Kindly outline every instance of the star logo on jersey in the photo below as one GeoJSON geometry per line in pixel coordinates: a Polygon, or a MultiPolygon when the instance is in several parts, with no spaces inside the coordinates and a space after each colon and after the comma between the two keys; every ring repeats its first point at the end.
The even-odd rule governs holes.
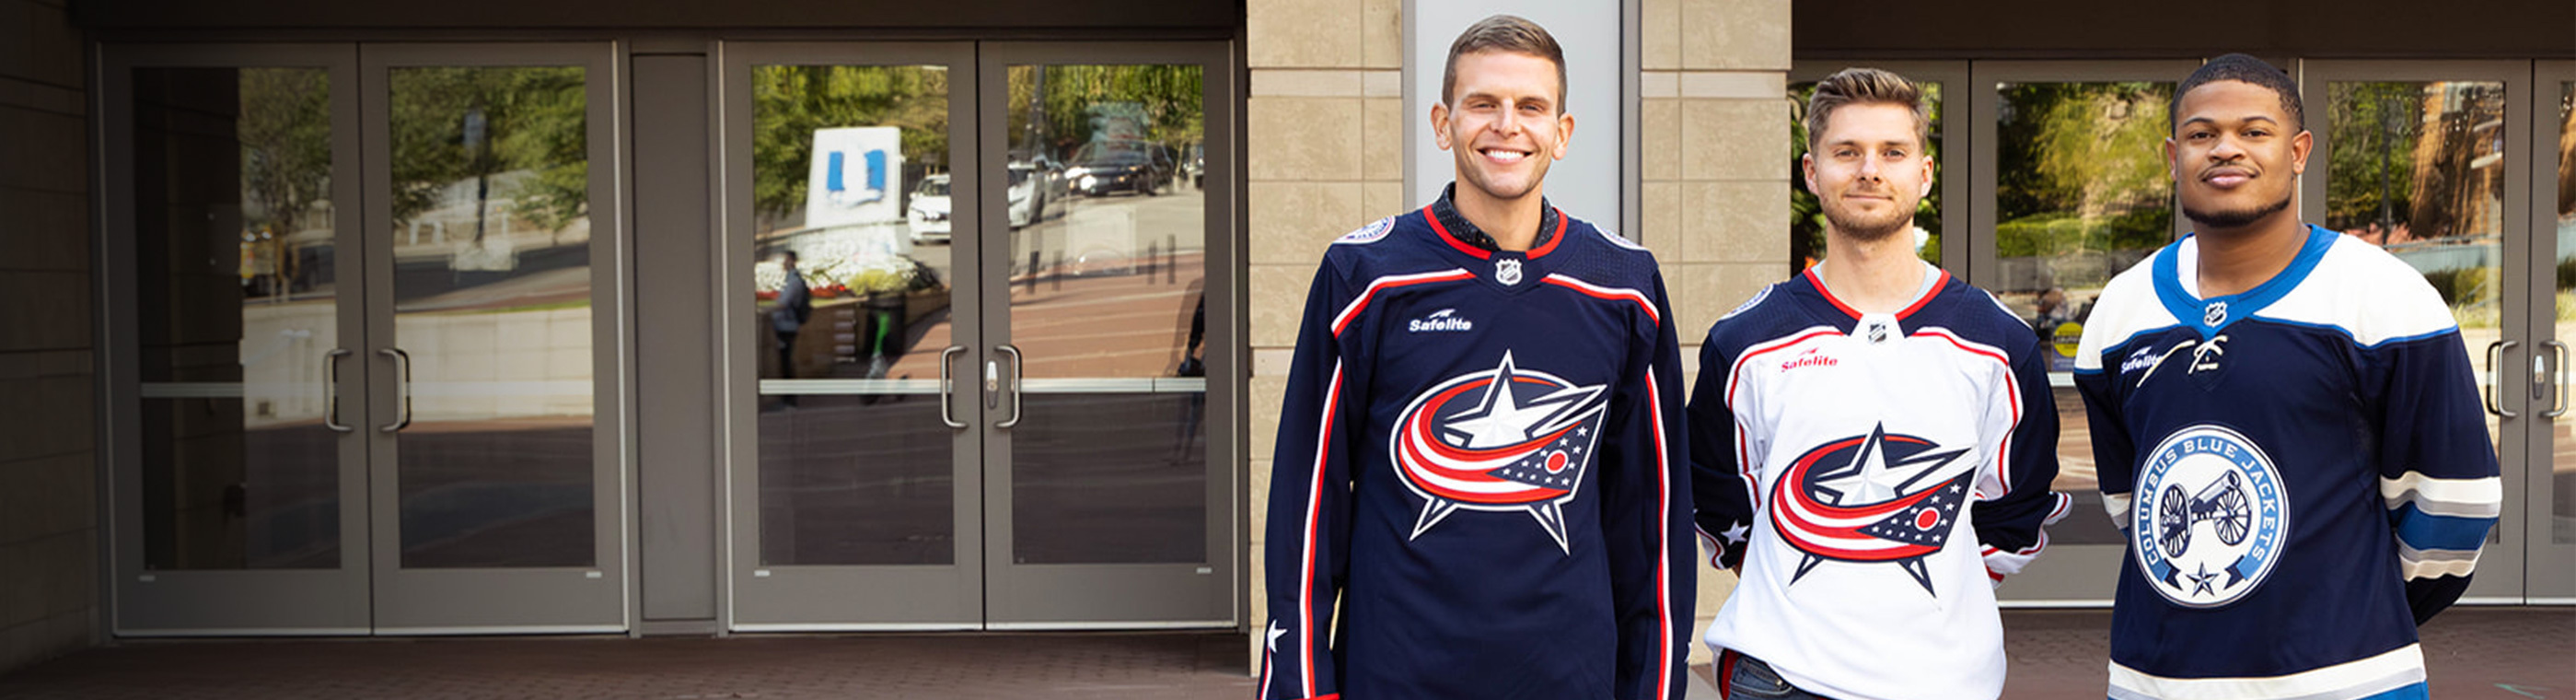
{"type": "Polygon", "coordinates": [[[1522,261],[1510,257],[1496,261],[1495,280],[1500,283],[1507,286],[1515,285],[1523,279],[1522,261]]]}
{"type": "Polygon", "coordinates": [[[1493,369],[1472,372],[1445,381],[1422,393],[1398,416],[1391,447],[1395,463],[1408,488],[1426,500],[1410,538],[1417,538],[1458,510],[1528,513],[1564,552],[1571,552],[1561,506],[1575,498],[1594,454],[1607,404],[1606,385],[1581,386],[1552,374],[1518,367],[1508,350],[1493,369]]]}
{"type": "Polygon", "coordinates": [[[1975,471],[1948,469],[1967,449],[1947,449],[1920,437],[1887,433],[1882,423],[1866,435],[1828,441],[1803,453],[1775,483],[1771,519],[1785,541],[1804,555],[1791,579],[1793,584],[1826,560],[1864,564],[1893,563],[1930,593],[1938,596],[1922,559],[1942,549],[1957,525],[1975,471]]]}

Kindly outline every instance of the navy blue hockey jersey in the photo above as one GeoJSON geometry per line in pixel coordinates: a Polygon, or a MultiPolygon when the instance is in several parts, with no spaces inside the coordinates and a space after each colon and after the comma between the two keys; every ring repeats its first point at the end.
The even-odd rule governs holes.
{"type": "Polygon", "coordinates": [[[1707,631],[1709,645],[1760,659],[1802,690],[1837,698],[1993,700],[2005,685],[2005,653],[1993,586],[2037,557],[2047,542],[2042,526],[2063,514],[2072,500],[2049,490],[2057,471],[2058,423],[2040,344],[2031,328],[1985,293],[1924,264],[1926,281],[1913,303],[1895,313],[1862,313],[1836,299],[1812,271],[1771,286],[1712,326],[1701,349],[1700,374],[1687,409],[1698,525],[1723,566],[1742,563],[1742,578],[1707,631]]]}
{"type": "Polygon", "coordinates": [[[2468,356],[2449,309],[2415,269],[2367,243],[2314,227],[2293,262],[2274,278],[2241,294],[2201,299],[2197,292],[2197,238],[2179,240],[2108,283],[2085,326],[2075,377],[2087,406],[2106,508],[2129,537],[2114,608],[2110,698],[2297,698],[2327,700],[2427,697],[2415,626],[2460,596],[2501,505],[2501,486],[2468,356]]]}
{"type": "Polygon", "coordinates": [[[1268,613],[1262,699],[1680,699],[1694,594],[1677,338],[1657,265],[1647,250],[1551,210],[1540,244],[1523,254],[1474,246],[1433,214],[1435,206],[1370,224],[1330,246],[1309,294],[1286,391],[1273,467],[1266,544],[1268,613]]]}

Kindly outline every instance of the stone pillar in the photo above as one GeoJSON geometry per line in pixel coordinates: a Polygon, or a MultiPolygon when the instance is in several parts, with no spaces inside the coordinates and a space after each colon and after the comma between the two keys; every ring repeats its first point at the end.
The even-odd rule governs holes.
{"type": "MultiPolygon", "coordinates": [[[[1642,239],[1658,253],[1673,301],[1688,383],[1696,387],[1699,343],[1715,320],[1766,285],[1787,277],[1790,156],[1786,75],[1791,63],[1790,34],[1791,3],[1787,0],[1641,0],[1641,175],[1642,239]]],[[[1704,629],[1736,582],[1731,574],[1707,569],[1702,557],[1696,629],[1704,629]]],[[[1710,663],[1709,652],[1693,636],[1692,664],[1710,663]]]]}
{"type": "Polygon", "coordinates": [[[97,637],[97,565],[98,561],[96,419],[99,402],[94,387],[90,175],[82,34],[69,21],[64,0],[0,0],[8,36],[0,42],[0,672],[91,645],[97,637]]]}

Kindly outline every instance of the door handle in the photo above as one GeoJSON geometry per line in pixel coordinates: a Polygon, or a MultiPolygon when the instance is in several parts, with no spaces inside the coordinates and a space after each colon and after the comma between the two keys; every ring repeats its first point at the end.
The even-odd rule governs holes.
{"type": "Polygon", "coordinates": [[[2490,413],[2505,418],[2516,418],[2520,416],[2517,412],[2500,407],[2495,400],[2495,387],[2501,384],[2501,378],[2499,361],[2501,353],[2518,345],[2518,341],[2500,340],[2491,343],[2487,349],[2487,355],[2489,367],[2489,385],[2481,390],[2486,410],[2490,413]]]}
{"type": "Polygon", "coordinates": [[[969,427],[966,423],[956,420],[953,416],[953,384],[951,363],[954,356],[967,350],[964,346],[950,346],[942,351],[939,362],[940,382],[941,420],[948,428],[961,429],[969,427]]]}
{"type": "Polygon", "coordinates": [[[2567,353],[2567,345],[2554,339],[2540,342],[2541,346],[2550,350],[2550,365],[2545,372],[2535,357],[2535,381],[2546,381],[2551,390],[2551,408],[2541,414],[2543,417],[2555,419],[2567,413],[2569,409],[2567,394],[2563,383],[2559,382],[2557,375],[2564,370],[2567,353]]]}
{"type": "Polygon", "coordinates": [[[1009,419],[993,424],[997,428],[1011,428],[1017,425],[1022,417],[1022,382],[1024,375],[1024,362],[1021,353],[1015,346],[1005,344],[996,346],[996,351],[1008,354],[1011,359],[1011,380],[1010,384],[1011,410],[1009,419]]]}
{"type": "Polygon", "coordinates": [[[398,432],[411,424],[413,418],[411,384],[411,359],[406,352],[398,348],[385,348],[377,350],[379,354],[399,361],[402,369],[402,380],[400,385],[401,409],[396,422],[377,428],[380,432],[388,434],[398,432]]]}
{"type": "Polygon", "coordinates": [[[354,351],[344,348],[335,348],[327,353],[324,361],[325,371],[326,414],[324,426],[334,432],[347,433],[355,431],[355,427],[337,422],[338,401],[336,371],[339,358],[355,354],[354,351]]]}

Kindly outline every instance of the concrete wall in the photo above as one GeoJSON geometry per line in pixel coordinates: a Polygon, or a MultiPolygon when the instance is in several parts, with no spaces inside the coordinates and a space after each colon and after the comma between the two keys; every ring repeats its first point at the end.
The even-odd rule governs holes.
{"type": "MultiPolygon", "coordinates": [[[[1252,380],[1251,409],[1249,626],[1257,631],[1267,623],[1263,534],[1278,415],[1303,298],[1329,241],[1379,217],[1402,212],[1402,121],[1428,116],[1402,113],[1402,0],[1251,0],[1246,9],[1251,87],[1248,108],[1252,380]]],[[[1789,0],[1643,0],[1643,220],[1639,238],[1657,250],[1672,294],[1688,371],[1700,337],[1717,316],[1786,273],[1787,239],[1777,233],[1788,214],[1785,76],[1790,64],[1789,0]]],[[[1727,573],[1702,575],[1699,611],[1703,626],[1734,583],[1727,573]]],[[[1254,634],[1246,647],[1257,670],[1262,637],[1254,634]]],[[[1612,148],[1613,136],[1595,131],[1588,143],[1612,148]]],[[[1694,662],[1706,663],[1706,651],[1694,643],[1694,662]]]]}
{"type": "Polygon", "coordinates": [[[94,384],[90,172],[82,35],[68,20],[64,0],[0,0],[0,672],[91,645],[97,638],[97,457],[95,451],[98,399],[94,384]]]}

